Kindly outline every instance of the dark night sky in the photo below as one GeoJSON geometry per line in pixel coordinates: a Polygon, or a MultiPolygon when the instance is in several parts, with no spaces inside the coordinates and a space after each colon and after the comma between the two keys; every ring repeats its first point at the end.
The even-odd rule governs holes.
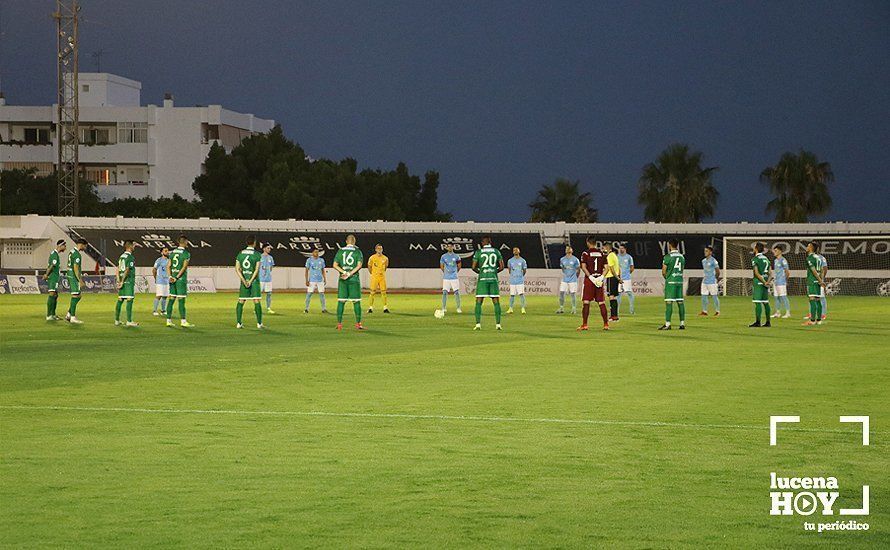
{"type": "MultiPolygon", "coordinates": [[[[362,166],[392,167],[402,159],[415,174],[434,168],[441,173],[440,205],[460,219],[524,221],[537,188],[559,176],[578,180],[593,193],[603,221],[641,221],[635,190],[641,167],[673,141],[687,142],[704,153],[706,164],[721,167],[714,180],[721,194],[716,221],[767,220],[762,207],[768,201],[757,174],[784,151],[807,148],[832,164],[837,177],[831,220],[890,221],[890,2],[488,2],[217,2],[82,0],[81,68],[96,70],[90,52],[103,48],[102,69],[143,81],[143,103],[160,103],[164,91],[173,91],[178,105],[215,103],[274,119],[314,157],[356,157],[362,166]]],[[[9,104],[50,104],[55,96],[54,35],[51,0],[2,0],[1,84],[9,104]]]]}

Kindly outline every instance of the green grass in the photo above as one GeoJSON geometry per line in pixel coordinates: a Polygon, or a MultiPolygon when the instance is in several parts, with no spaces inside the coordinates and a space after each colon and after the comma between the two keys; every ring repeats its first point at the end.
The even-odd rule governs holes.
{"type": "Polygon", "coordinates": [[[189,299],[190,330],[168,328],[149,314],[150,296],[137,299],[137,330],[111,326],[113,296],[86,295],[78,311],[83,327],[43,321],[45,297],[1,296],[0,397],[0,543],[4,546],[187,546],[636,547],[775,547],[805,545],[890,545],[887,348],[890,301],[878,298],[833,298],[829,323],[817,329],[799,326],[804,303],[797,298],[795,320],[781,320],[771,329],[748,329],[752,305],[744,298],[725,298],[722,318],[689,317],[689,331],[658,332],[664,304],[656,299],[638,299],[636,317],[626,317],[609,332],[574,333],[578,319],[553,315],[554,299],[532,298],[528,315],[505,317],[503,333],[495,333],[488,303],[483,332],[471,332],[472,314],[433,319],[437,296],[391,296],[394,314],[366,316],[367,333],[334,331],[334,317],[301,313],[303,295],[276,295],[269,331],[234,330],[233,294],[195,295],[189,299]],[[769,517],[769,472],[787,475],[836,476],[840,483],[839,507],[857,507],[861,484],[871,485],[870,531],[814,534],[802,530],[803,517],[769,517]],[[769,415],[800,414],[802,430],[780,430],[778,447],[768,446],[769,415]],[[863,448],[857,425],[838,424],[838,415],[871,415],[871,445],[863,448]],[[529,419],[579,420],[583,422],[543,422],[529,419]]]}

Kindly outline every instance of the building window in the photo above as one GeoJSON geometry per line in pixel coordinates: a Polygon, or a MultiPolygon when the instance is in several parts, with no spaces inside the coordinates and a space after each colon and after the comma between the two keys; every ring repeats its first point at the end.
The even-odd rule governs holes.
{"type": "Polygon", "coordinates": [[[147,143],[147,123],[139,122],[122,122],[118,124],[118,143],[147,143]]]}
{"type": "Polygon", "coordinates": [[[50,132],[48,129],[38,128],[24,128],[24,142],[27,144],[50,144],[50,132]]]}
{"type": "Polygon", "coordinates": [[[81,128],[81,143],[88,145],[106,145],[111,143],[110,139],[111,135],[110,130],[106,128],[81,128]]]}
{"type": "Polygon", "coordinates": [[[85,167],[83,175],[86,180],[99,185],[116,185],[117,183],[116,173],[114,169],[103,167],[85,167]]]}
{"type": "Polygon", "coordinates": [[[89,84],[83,84],[82,87],[82,91],[87,93],[90,91],[90,87],[89,84]]]}

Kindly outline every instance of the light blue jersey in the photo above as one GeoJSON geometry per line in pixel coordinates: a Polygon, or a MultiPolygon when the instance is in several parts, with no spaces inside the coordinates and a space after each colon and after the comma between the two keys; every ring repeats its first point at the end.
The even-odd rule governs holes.
{"type": "Polygon", "coordinates": [[[454,280],[458,279],[458,274],[461,264],[461,257],[455,253],[446,253],[441,256],[439,264],[444,265],[443,279],[448,280],[454,280]]]}
{"type": "Polygon", "coordinates": [[[617,254],[619,264],[620,278],[624,281],[629,281],[632,277],[631,268],[634,267],[634,261],[632,256],[628,254],[617,254]]]}
{"type": "Polygon", "coordinates": [[[514,285],[524,284],[525,272],[528,269],[526,260],[523,258],[514,256],[508,260],[507,265],[509,272],[509,284],[514,285]]]}
{"type": "Polygon", "coordinates": [[[324,270],[326,266],[324,258],[317,258],[309,257],[306,262],[306,267],[309,271],[309,282],[319,283],[324,282],[324,270]]]}
{"type": "Polygon", "coordinates": [[[786,272],[789,268],[788,260],[783,257],[774,259],[774,284],[778,286],[787,286],[786,272]]]}
{"type": "Polygon", "coordinates": [[[711,257],[703,258],[702,263],[703,273],[704,271],[703,280],[703,284],[718,284],[716,272],[719,267],[719,263],[712,255],[711,257]]]}
{"type": "Polygon", "coordinates": [[[272,269],[275,265],[274,259],[271,255],[263,254],[260,261],[259,282],[272,282],[272,269]]]}
{"type": "Polygon", "coordinates": [[[565,256],[560,259],[560,268],[563,274],[563,282],[574,283],[578,281],[578,270],[580,267],[580,260],[574,256],[565,256]]]}
{"type": "Polygon", "coordinates": [[[168,285],[170,281],[169,271],[168,267],[169,263],[169,259],[162,256],[157,259],[154,264],[154,267],[157,273],[155,281],[156,284],[164,285],[168,285]]]}
{"type": "Polygon", "coordinates": [[[820,260],[821,266],[820,264],[820,269],[823,268],[827,268],[828,266],[827,260],[825,256],[820,254],[816,254],[816,255],[820,260]]]}

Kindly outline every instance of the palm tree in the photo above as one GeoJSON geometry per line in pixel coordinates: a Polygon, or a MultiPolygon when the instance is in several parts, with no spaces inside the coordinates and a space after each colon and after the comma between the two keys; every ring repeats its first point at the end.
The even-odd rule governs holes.
{"type": "Polygon", "coordinates": [[[717,167],[702,168],[702,152],[691,152],[687,144],[672,144],[659,155],[655,162],[645,165],[639,181],[638,202],[644,206],[644,216],[647,221],[670,223],[696,223],[713,216],[719,193],[711,182],[711,178],[717,167]]]}
{"type": "Polygon", "coordinates": [[[552,185],[545,185],[539,190],[535,199],[529,206],[532,210],[531,222],[552,222],[563,221],[579,223],[596,222],[598,217],[598,211],[591,206],[592,197],[591,193],[580,191],[580,181],[572,181],[558,177],[552,185]]]}
{"type": "Polygon", "coordinates": [[[802,150],[797,154],[785,152],[776,165],[765,168],[760,175],[761,182],[768,184],[774,198],[767,203],[766,213],[775,212],[775,222],[798,223],[806,223],[810,215],[822,215],[828,211],[832,203],[828,184],[834,182],[834,175],[829,163],[819,161],[815,154],[802,150]]]}

